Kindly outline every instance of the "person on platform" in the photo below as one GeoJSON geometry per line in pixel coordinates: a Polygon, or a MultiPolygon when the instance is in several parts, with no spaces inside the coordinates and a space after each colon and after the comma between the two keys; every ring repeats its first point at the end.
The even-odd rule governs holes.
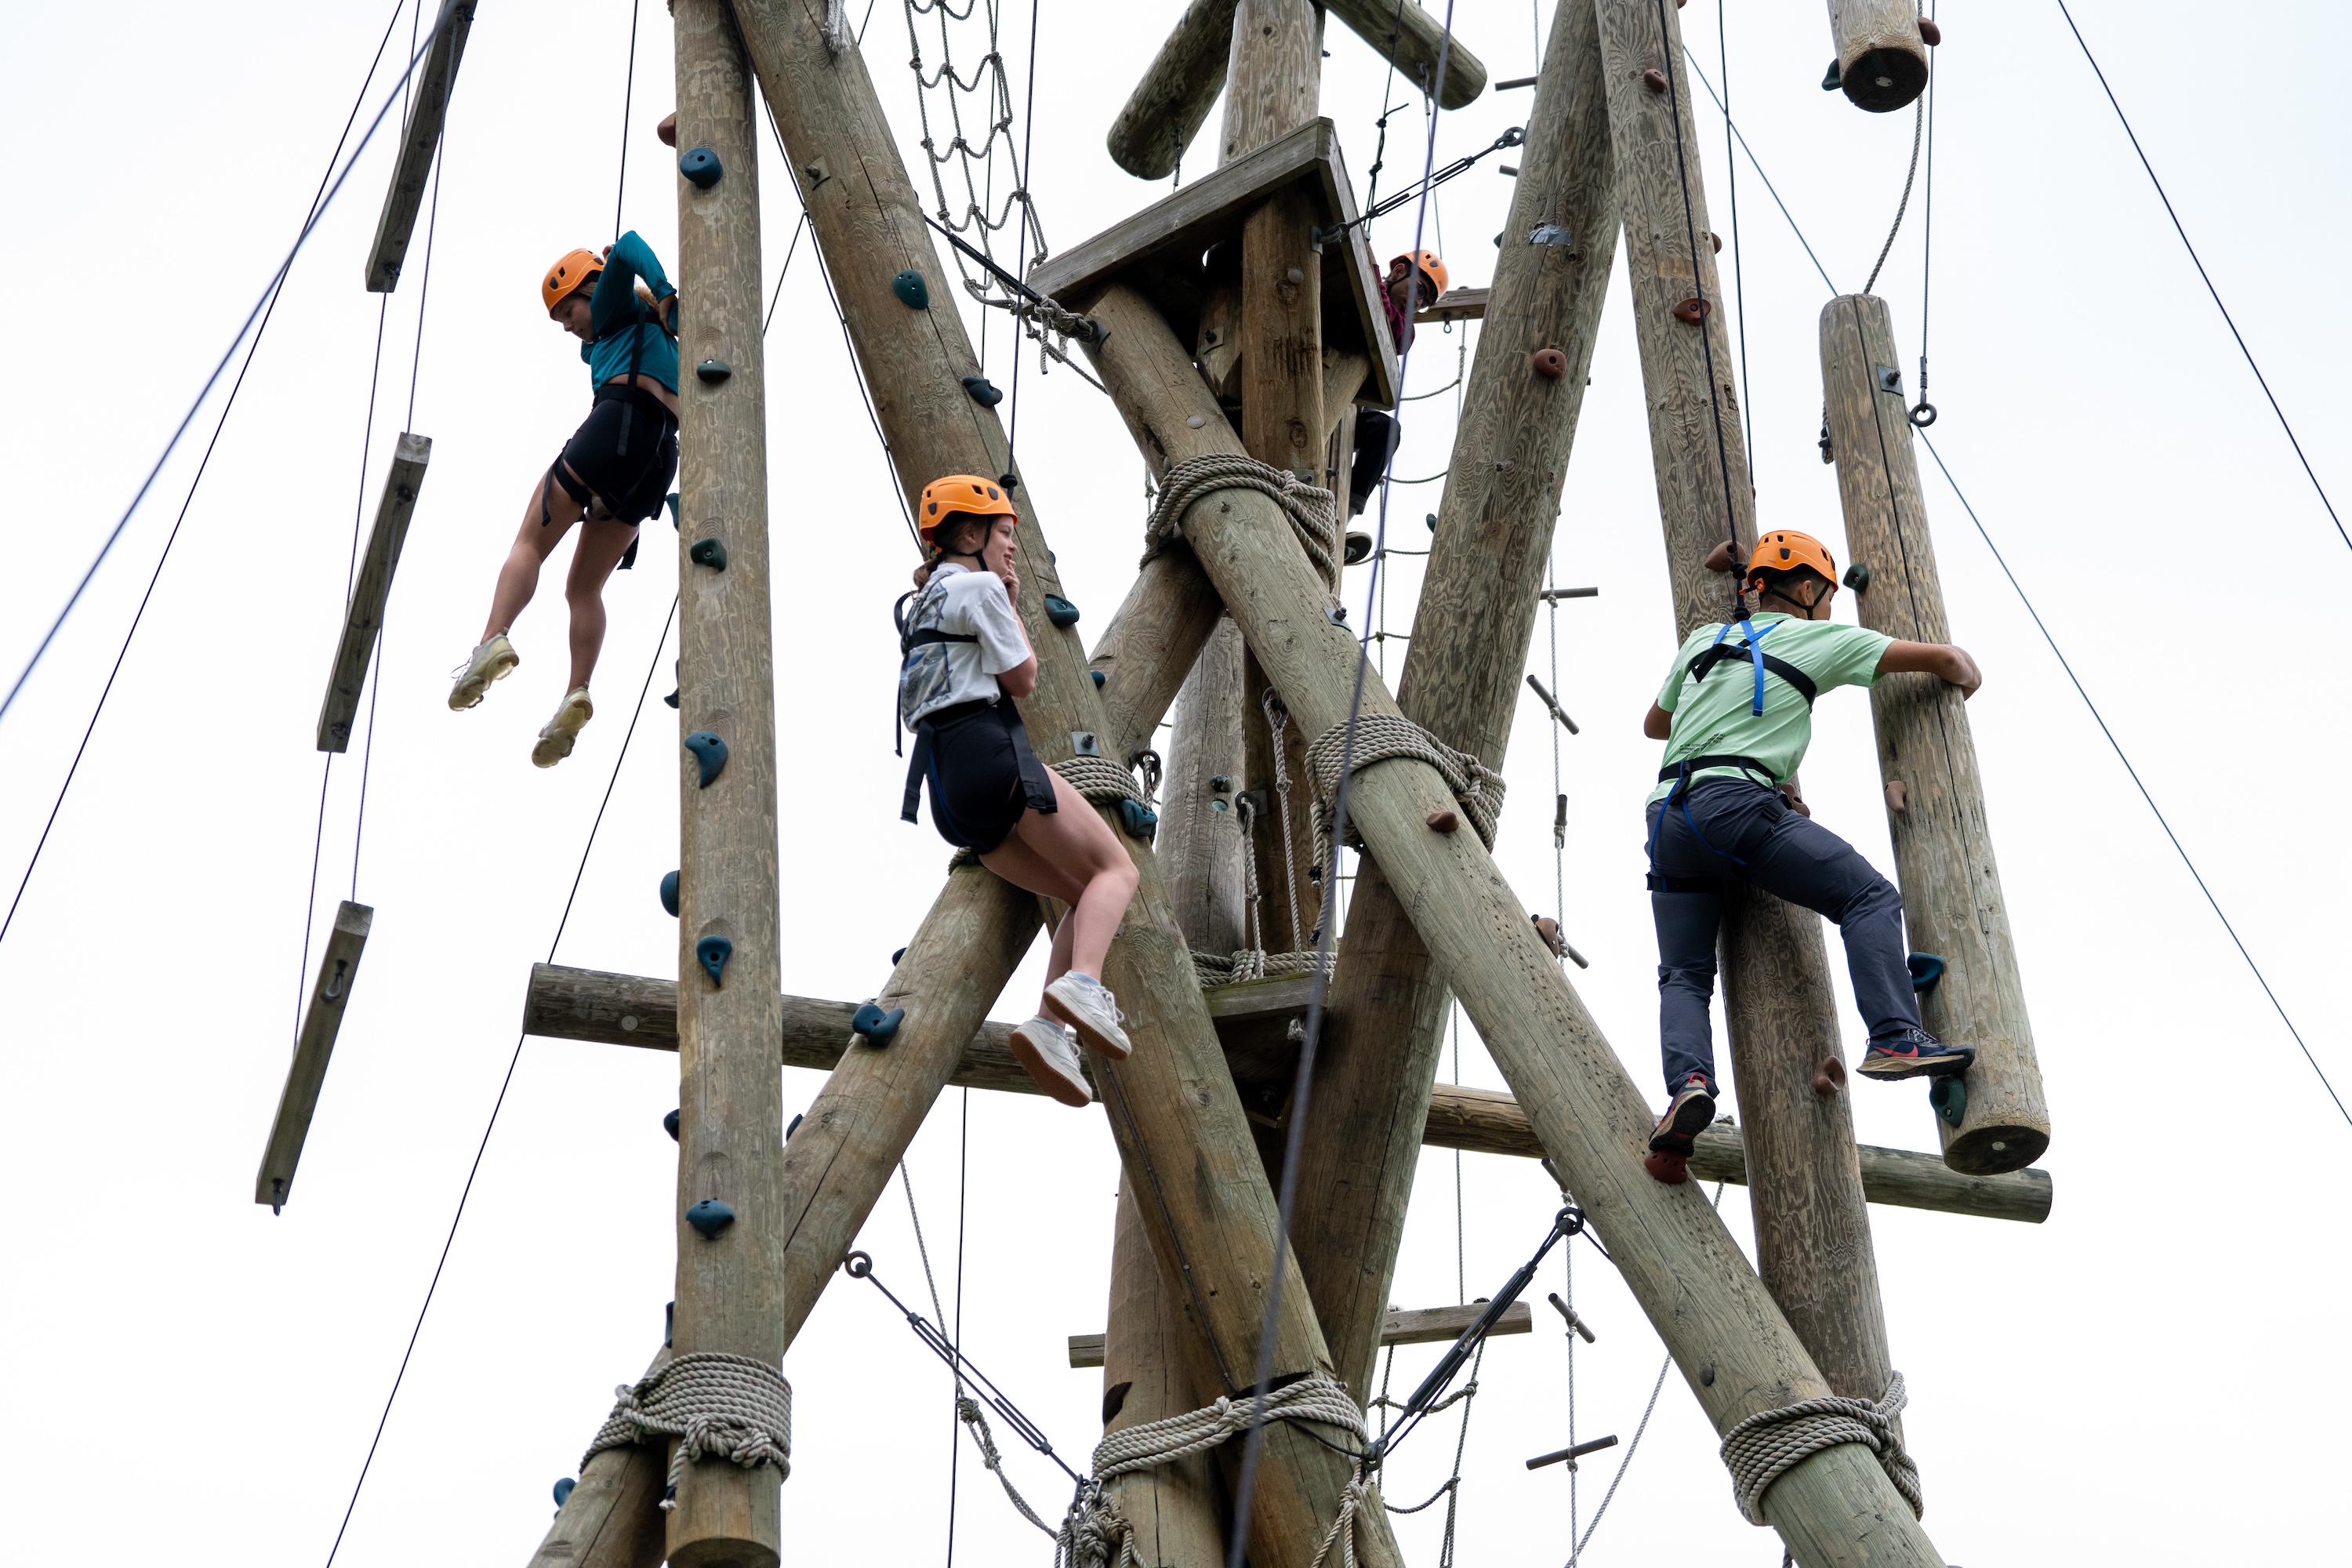
{"type": "Polygon", "coordinates": [[[933,825],[947,842],[972,852],[989,870],[1023,889],[1059,900],[1068,910],[1055,931],[1038,1013],[1013,1031],[1010,1048],[1043,1090],[1066,1104],[1084,1108],[1093,1098],[1070,1036],[1108,1059],[1125,1059],[1131,1050],[1114,996],[1099,979],[1108,949],[1138,888],[1138,872],[1114,832],[1075,787],[1035,758],[1015,704],[1035,689],[1039,665],[1014,607],[1017,513],[1010,498],[994,479],[955,474],[927,485],[919,500],[919,529],[927,554],[897,613],[901,642],[899,721],[915,732],[901,817],[915,822],[921,788],[928,780],[933,825]]]}
{"type": "MultiPolygon", "coordinates": [[[[1446,291],[1450,273],[1435,252],[1424,249],[1395,257],[1391,261],[1381,301],[1395,348],[1401,358],[1410,350],[1415,335],[1414,318],[1418,310],[1434,304],[1446,291]]],[[[1349,516],[1361,516],[1373,490],[1380,486],[1401,437],[1401,426],[1393,411],[1363,409],[1357,414],[1349,479],[1349,516]]]]}
{"type": "Polygon", "coordinates": [[[457,711],[472,708],[520,661],[509,637],[515,619],[534,595],[542,564],[574,524],[584,522],[564,587],[571,616],[569,688],[552,720],[541,729],[531,754],[533,764],[547,769],[569,755],[593,710],[588,687],[607,626],[601,592],[613,571],[634,563],[639,525],[663,507],[677,468],[678,372],[676,312],[677,295],[648,246],[632,230],[599,256],[583,248],[566,253],[541,278],[542,300],[551,320],[582,340],[581,357],[589,366],[593,399],[590,412],[532,491],[518,534],[501,567],[481,641],[455,676],[447,705],[457,711]]]}
{"type": "Polygon", "coordinates": [[[1859,1072],[1880,1080],[1965,1073],[1975,1057],[1971,1047],[1944,1045],[1921,1026],[1907,962],[1900,893],[1852,847],[1814,821],[1791,782],[1810,742],[1811,709],[1817,696],[1840,686],[1872,686],[1884,673],[1931,673],[1972,696],[1983,679],[1972,658],[1956,646],[1905,641],[1829,619],[1837,587],[1835,562],[1819,541],[1790,530],[1764,534],[1750,557],[1744,586],[1759,594],[1758,614],[1696,628],[1681,647],[1643,726],[1646,736],[1667,743],[1647,808],[1648,881],[1658,942],[1662,1047],[1670,1103],[1651,1136],[1647,1169],[1662,1182],[1684,1182],[1695,1135],[1715,1121],[1717,1089],[1709,1013],[1726,883],[1738,880],[1814,911],[1838,923],[1868,1042],[1859,1072]]]}

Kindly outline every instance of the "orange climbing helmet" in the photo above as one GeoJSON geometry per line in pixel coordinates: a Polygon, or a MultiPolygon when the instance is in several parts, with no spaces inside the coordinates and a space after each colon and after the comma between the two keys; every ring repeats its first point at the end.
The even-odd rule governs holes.
{"type": "Polygon", "coordinates": [[[1752,587],[1762,572],[1793,570],[1800,567],[1811,568],[1833,585],[1838,578],[1832,555],[1820,542],[1806,534],[1792,531],[1775,531],[1760,535],[1748,563],[1746,582],[1752,587]]]}
{"type": "MultiPolygon", "coordinates": [[[[1436,297],[1442,297],[1449,287],[1450,274],[1441,258],[1433,251],[1423,249],[1403,254],[1392,258],[1391,266],[1398,261],[1411,262],[1423,273],[1436,290],[1436,297]]],[[[1435,302],[1433,299],[1418,301],[1423,305],[1435,302]]]]}
{"type": "Polygon", "coordinates": [[[926,486],[920,495],[918,510],[918,529],[926,545],[932,542],[936,531],[956,514],[1017,517],[1017,511],[1007,493],[997,481],[978,476],[965,474],[942,477],[926,486]]]}
{"type": "Polygon", "coordinates": [[[566,253],[551,267],[543,277],[541,288],[543,303],[551,317],[558,304],[575,291],[592,282],[600,275],[604,266],[602,258],[593,251],[580,247],[566,253]]]}

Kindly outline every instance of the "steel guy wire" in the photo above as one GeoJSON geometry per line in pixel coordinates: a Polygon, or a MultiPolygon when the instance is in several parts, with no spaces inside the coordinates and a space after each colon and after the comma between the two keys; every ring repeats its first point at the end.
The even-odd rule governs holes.
{"type": "MultiPolygon", "coordinates": [[[[1739,334],[1738,342],[1744,440],[1749,453],[1754,451],[1752,389],[1748,374],[1748,359],[1745,326],[1744,285],[1736,170],[1737,161],[1732,155],[1732,131],[1727,103],[1730,89],[1725,0],[1717,0],[1717,21],[1719,61],[1724,81],[1722,105],[1726,121],[1727,192],[1735,282],[1735,308],[1739,334]]],[[[1558,690],[1556,668],[1554,690],[1558,690]]]]}
{"type": "Polygon", "coordinates": [[[616,245],[623,233],[623,216],[629,139],[629,125],[633,103],[635,58],[639,29],[639,0],[632,0],[631,20],[620,142],[619,163],[616,187],[614,240],[616,245]]]}

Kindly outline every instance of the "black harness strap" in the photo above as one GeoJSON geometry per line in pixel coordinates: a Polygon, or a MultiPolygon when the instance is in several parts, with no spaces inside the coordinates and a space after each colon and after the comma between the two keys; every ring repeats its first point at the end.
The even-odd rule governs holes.
{"type": "Polygon", "coordinates": [[[1668,782],[1713,767],[1737,767],[1744,772],[1762,775],[1765,788],[1775,787],[1777,780],[1769,767],[1753,758],[1734,754],[1708,754],[1663,767],[1656,775],[1659,783],[1668,782]]]}
{"type": "MultiPolygon", "coordinates": [[[[1686,677],[1701,682],[1720,663],[1730,661],[1745,664],[1753,657],[1749,644],[1744,640],[1737,644],[1718,642],[1694,658],[1686,668],[1686,677]]],[[[1769,653],[1763,653],[1760,658],[1765,671],[1780,679],[1799,693],[1810,710],[1817,700],[1818,689],[1811,679],[1797,667],[1769,653]]]]}

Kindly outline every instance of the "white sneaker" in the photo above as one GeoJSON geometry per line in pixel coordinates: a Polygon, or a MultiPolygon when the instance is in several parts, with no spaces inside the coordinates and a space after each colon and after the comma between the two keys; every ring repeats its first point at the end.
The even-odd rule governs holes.
{"type": "Polygon", "coordinates": [[[1069,1025],[1087,1047],[1112,1060],[1124,1060],[1131,1052],[1130,1043],[1119,1026],[1125,1016],[1117,1008],[1114,994],[1095,977],[1071,970],[1045,988],[1044,1002],[1052,1014],[1069,1025]]]}
{"type": "Polygon", "coordinates": [[[1015,1027],[1010,1040],[1011,1052],[1045,1092],[1066,1105],[1082,1108],[1091,1103],[1092,1093],[1082,1073],[1080,1059],[1065,1025],[1042,1014],[1015,1027]]]}
{"type": "Polygon", "coordinates": [[[564,699],[553,719],[541,731],[530,757],[534,765],[542,769],[551,767],[571,753],[580,731],[593,716],[593,710],[587,688],[583,686],[572,689],[564,699]]]}
{"type": "Polygon", "coordinates": [[[475,648],[467,662],[452,672],[455,682],[447,701],[451,710],[466,710],[481,703],[490,684],[510,673],[519,664],[519,658],[505,633],[497,633],[475,648]]]}

